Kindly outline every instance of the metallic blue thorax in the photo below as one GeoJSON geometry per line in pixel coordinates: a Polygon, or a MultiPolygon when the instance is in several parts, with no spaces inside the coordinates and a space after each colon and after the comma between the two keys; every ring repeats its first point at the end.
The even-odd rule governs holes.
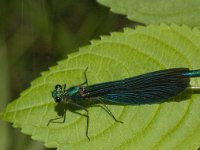
{"type": "Polygon", "coordinates": [[[81,90],[82,92],[82,87],[76,86],[72,87],[67,90],[67,93],[70,98],[70,99],[75,100],[82,100],[83,98],[80,94],[81,90]]]}

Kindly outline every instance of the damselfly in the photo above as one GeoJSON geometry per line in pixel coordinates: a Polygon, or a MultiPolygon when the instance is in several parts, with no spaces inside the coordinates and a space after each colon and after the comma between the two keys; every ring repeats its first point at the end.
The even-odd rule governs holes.
{"type": "MultiPolygon", "coordinates": [[[[52,97],[54,98],[55,102],[59,103],[64,101],[68,104],[73,105],[73,106],[86,111],[87,122],[86,135],[89,140],[88,134],[89,120],[88,109],[80,104],[79,102],[89,98],[98,98],[99,102],[103,104],[104,108],[109,115],[112,116],[115,121],[119,122],[105,104],[105,102],[110,102],[119,104],[123,104],[130,105],[159,103],[164,102],[170,98],[178,95],[184,91],[188,88],[195,88],[200,89],[199,87],[190,87],[190,77],[200,77],[200,70],[190,70],[187,68],[172,68],[174,69],[169,69],[157,71],[133,77],[127,78],[120,80],[102,83],[92,85],[88,85],[86,73],[87,68],[84,73],[85,77],[85,82],[79,85],[71,87],[66,90],[66,84],[61,86],[60,84],[56,84],[54,91],[52,91],[52,97]]],[[[53,122],[56,119],[50,119],[49,123],[53,122]]],[[[63,122],[65,121],[65,112],[62,117],[64,117],[63,122]]]]}

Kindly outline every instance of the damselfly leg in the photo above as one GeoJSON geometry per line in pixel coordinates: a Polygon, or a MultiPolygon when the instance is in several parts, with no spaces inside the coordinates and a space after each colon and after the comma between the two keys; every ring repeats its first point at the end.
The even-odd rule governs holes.
{"type": "Polygon", "coordinates": [[[86,84],[88,87],[88,81],[86,73],[88,69],[88,68],[87,66],[84,72],[85,81],[79,85],[82,86],[86,84]]]}
{"type": "Polygon", "coordinates": [[[48,123],[47,122],[47,126],[49,126],[51,122],[52,123],[64,123],[66,118],[66,110],[67,109],[63,108],[64,111],[63,111],[61,116],[53,119],[50,119],[48,123]],[[63,118],[63,120],[61,121],[56,121],[60,119],[63,118]]]}
{"type": "Polygon", "coordinates": [[[118,122],[118,123],[124,123],[123,122],[116,119],[116,118],[110,110],[106,105],[101,98],[98,98],[99,102],[103,105],[103,106],[100,105],[96,105],[102,108],[103,109],[114,119],[114,121],[118,122]],[[105,106],[103,107],[103,106],[105,106]]]}
{"type": "Polygon", "coordinates": [[[81,109],[85,111],[86,113],[87,114],[82,114],[76,111],[71,110],[72,112],[80,115],[86,117],[87,121],[86,128],[86,136],[88,139],[89,141],[90,139],[88,135],[89,121],[89,111],[88,111],[86,107],[85,109],[85,107],[73,102],[70,102],[70,105],[72,105],[78,108],[79,109],[81,109]]]}

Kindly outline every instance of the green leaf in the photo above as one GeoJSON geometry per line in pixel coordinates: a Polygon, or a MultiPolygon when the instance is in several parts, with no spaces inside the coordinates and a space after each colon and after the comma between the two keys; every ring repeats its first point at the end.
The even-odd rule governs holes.
{"type": "Polygon", "coordinates": [[[166,1],[152,0],[123,0],[119,1],[113,0],[96,0],[100,3],[106,6],[110,7],[113,12],[126,15],[129,19],[135,21],[146,24],[152,24],[150,23],[157,24],[163,23],[170,24],[174,23],[179,24],[185,24],[192,27],[196,26],[200,26],[200,18],[199,20],[200,14],[200,1],[198,0],[170,0],[166,1]]]}
{"type": "MultiPolygon", "coordinates": [[[[98,83],[126,78],[152,71],[168,68],[179,67],[188,67],[191,69],[200,69],[200,31],[197,29],[191,29],[185,26],[168,25],[154,26],[153,25],[146,27],[138,27],[134,30],[129,28],[125,29],[123,33],[113,33],[109,36],[104,36],[99,40],[92,41],[91,45],[81,48],[79,52],[71,54],[67,59],[59,62],[57,66],[52,67],[49,71],[43,72],[41,77],[38,78],[31,83],[31,87],[24,91],[18,99],[8,105],[2,115],[2,119],[12,123],[14,127],[22,128],[22,132],[31,135],[33,139],[44,142],[47,147],[57,147],[61,150],[70,149],[117,149],[121,150],[138,149],[159,149],[196,150],[200,144],[200,94],[194,94],[189,98],[184,101],[176,102],[177,97],[170,102],[160,104],[133,106],[107,105],[118,120],[124,121],[124,124],[117,123],[103,110],[98,107],[89,107],[89,112],[90,118],[89,135],[92,141],[88,141],[85,135],[86,123],[86,118],[73,113],[67,110],[65,123],[55,123],[47,126],[49,119],[56,118],[57,114],[55,110],[56,105],[51,96],[51,92],[56,84],[62,84],[67,83],[67,86],[78,85],[84,81],[83,71],[88,67],[87,76],[90,84],[98,83]]],[[[200,78],[191,79],[191,85],[200,85],[200,78]]],[[[85,113],[81,109],[79,113],[85,113]]]]}

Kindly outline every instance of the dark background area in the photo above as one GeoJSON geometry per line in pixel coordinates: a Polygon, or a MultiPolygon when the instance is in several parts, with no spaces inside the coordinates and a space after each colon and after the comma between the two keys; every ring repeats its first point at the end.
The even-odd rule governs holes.
{"type": "MultiPolygon", "coordinates": [[[[37,77],[40,76],[40,72],[47,70],[49,66],[56,65],[57,61],[67,58],[67,54],[77,51],[79,47],[89,44],[91,39],[100,39],[100,35],[108,35],[114,31],[123,31],[123,27],[134,27],[135,23],[131,22],[124,16],[117,15],[110,12],[108,8],[98,4],[95,0],[62,0],[58,1],[52,0],[9,0],[11,1],[2,0],[0,3],[0,74],[0,86],[1,96],[0,101],[1,103],[0,110],[3,110],[9,102],[19,97],[20,93],[21,92],[30,86],[30,82],[37,77]]],[[[20,129],[15,129],[9,124],[0,122],[0,150],[36,150],[42,150],[46,149],[42,143],[31,140],[30,136],[25,135],[20,132],[20,129]]]]}

